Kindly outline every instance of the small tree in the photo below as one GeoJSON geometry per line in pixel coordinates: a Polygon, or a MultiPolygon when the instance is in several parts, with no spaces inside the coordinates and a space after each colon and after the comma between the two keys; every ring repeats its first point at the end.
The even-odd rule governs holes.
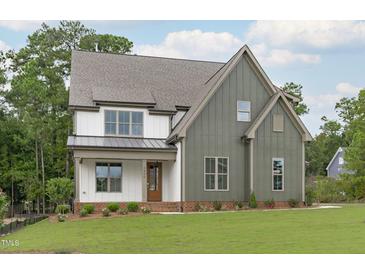
{"type": "Polygon", "coordinates": [[[0,192],[0,227],[2,226],[3,222],[4,219],[8,209],[8,204],[9,206],[8,200],[5,194],[6,193],[0,192]]]}
{"type": "Polygon", "coordinates": [[[49,198],[51,203],[58,205],[63,204],[67,204],[68,202],[71,198],[73,194],[73,185],[72,181],[68,178],[54,178],[49,180],[47,185],[46,192],[46,193],[49,198]]]}
{"type": "Polygon", "coordinates": [[[249,207],[252,208],[257,208],[256,196],[255,195],[253,191],[250,196],[249,203],[249,207]]]}

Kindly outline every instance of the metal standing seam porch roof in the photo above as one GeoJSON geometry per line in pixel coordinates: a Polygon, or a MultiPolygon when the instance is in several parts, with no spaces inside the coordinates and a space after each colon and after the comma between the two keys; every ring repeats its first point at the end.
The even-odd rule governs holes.
{"type": "Polygon", "coordinates": [[[90,136],[69,136],[67,142],[67,146],[70,148],[85,148],[99,148],[130,149],[153,150],[159,150],[176,151],[177,149],[175,145],[167,144],[164,139],[144,138],[138,138],[116,137],[90,136]]]}

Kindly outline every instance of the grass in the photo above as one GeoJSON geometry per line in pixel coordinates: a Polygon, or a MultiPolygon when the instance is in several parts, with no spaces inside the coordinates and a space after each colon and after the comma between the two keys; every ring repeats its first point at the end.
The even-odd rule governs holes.
{"type": "Polygon", "coordinates": [[[155,215],[87,220],[58,223],[50,223],[47,219],[0,239],[0,252],[6,253],[10,252],[73,253],[365,253],[365,205],[348,205],[338,209],[299,210],[277,211],[246,211],[211,214],[163,215],[155,215]],[[19,247],[5,247],[1,245],[2,240],[19,240],[19,247]]]}

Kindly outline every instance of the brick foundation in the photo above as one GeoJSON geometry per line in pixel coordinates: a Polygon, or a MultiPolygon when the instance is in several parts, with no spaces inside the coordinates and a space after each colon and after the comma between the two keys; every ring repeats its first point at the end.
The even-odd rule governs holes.
{"type": "MultiPolygon", "coordinates": [[[[149,208],[153,212],[180,212],[178,211],[191,212],[196,211],[196,206],[198,202],[200,207],[205,208],[209,210],[214,210],[213,202],[209,201],[186,201],[181,203],[179,202],[138,202],[140,207],[145,207],[149,208]]],[[[77,215],[84,204],[93,204],[95,207],[95,213],[101,213],[102,209],[106,207],[110,202],[105,202],[85,203],[75,202],[74,208],[77,215]]],[[[222,210],[235,210],[235,201],[222,201],[222,210]]],[[[275,208],[289,208],[288,202],[284,201],[275,201],[275,208]]],[[[265,209],[264,201],[258,201],[257,204],[259,209],[265,209]]],[[[127,202],[120,202],[120,208],[127,208],[127,202]]],[[[305,207],[304,203],[300,201],[299,207],[305,207]]],[[[247,201],[243,204],[247,205],[247,201]]]]}

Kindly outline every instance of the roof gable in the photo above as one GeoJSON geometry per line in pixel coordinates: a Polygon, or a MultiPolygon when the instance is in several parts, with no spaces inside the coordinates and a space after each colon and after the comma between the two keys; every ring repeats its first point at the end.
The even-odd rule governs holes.
{"type": "Polygon", "coordinates": [[[338,154],[341,154],[339,153],[343,152],[344,149],[341,147],[338,148],[338,149],[331,160],[326,168],[327,171],[333,163],[336,158],[337,158],[338,154]]]}

